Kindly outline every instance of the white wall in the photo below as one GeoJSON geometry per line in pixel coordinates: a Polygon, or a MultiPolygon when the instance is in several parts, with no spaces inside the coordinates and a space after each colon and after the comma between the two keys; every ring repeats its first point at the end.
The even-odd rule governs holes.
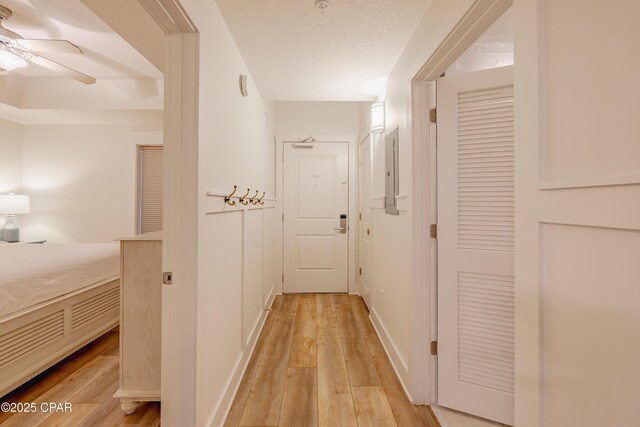
{"type": "Polygon", "coordinates": [[[117,238],[133,234],[135,225],[135,180],[136,144],[162,144],[162,132],[137,132],[133,126],[106,125],[24,125],[23,130],[22,179],[23,191],[31,197],[32,214],[22,216],[21,240],[47,240],[51,242],[110,242],[117,238]]]}
{"type": "MultiPolygon", "coordinates": [[[[372,276],[371,286],[372,300],[371,315],[400,378],[408,392],[412,395],[411,372],[421,370],[415,365],[427,362],[412,359],[410,351],[412,330],[417,325],[413,323],[418,314],[412,312],[413,291],[412,286],[412,242],[414,237],[412,231],[412,179],[413,173],[411,161],[412,153],[411,81],[430,56],[470,6],[472,0],[434,0],[410,41],[389,76],[385,90],[378,97],[378,101],[385,101],[386,115],[386,128],[384,134],[372,136],[372,276]],[[384,214],[384,136],[399,128],[400,179],[400,195],[398,200],[399,216],[384,214]]],[[[360,121],[365,122],[370,112],[362,107],[360,121]]],[[[424,336],[425,346],[430,337],[424,336]]],[[[419,401],[415,403],[430,403],[419,401]]]]}
{"type": "Polygon", "coordinates": [[[275,129],[277,134],[296,135],[359,135],[359,109],[360,103],[356,102],[298,102],[292,101],[290,102],[274,102],[275,122],[275,129]]]}
{"type": "MultiPolygon", "coordinates": [[[[22,185],[22,125],[2,119],[0,119],[0,155],[0,194],[5,194],[9,192],[20,193],[22,185]]],[[[3,216],[0,219],[0,227],[4,225],[5,220],[3,216]]],[[[19,215],[17,221],[21,220],[19,215]]]]}
{"type": "Polygon", "coordinates": [[[640,4],[630,0],[607,5],[601,2],[516,0],[514,4],[515,52],[515,152],[516,242],[515,265],[516,287],[516,420],[516,426],[630,426],[639,424],[637,397],[640,393],[640,332],[640,295],[638,291],[640,239],[640,146],[638,142],[640,109],[636,101],[640,93],[637,70],[640,66],[640,52],[637,47],[640,4]]]}
{"type": "MultiPolygon", "coordinates": [[[[163,415],[163,423],[191,425],[221,425],[230,406],[266,315],[264,308],[270,303],[274,288],[274,228],[273,201],[259,207],[225,207],[222,197],[208,197],[206,193],[228,194],[236,184],[241,195],[249,188],[267,193],[267,199],[273,199],[275,191],[275,150],[272,106],[263,100],[215,2],[183,0],[182,5],[199,31],[198,72],[199,80],[197,164],[191,166],[197,170],[197,182],[193,183],[197,196],[196,219],[198,227],[194,236],[190,230],[183,246],[197,252],[197,260],[181,262],[185,270],[177,282],[182,289],[165,289],[165,296],[174,290],[190,295],[180,310],[185,310],[181,323],[179,359],[170,361],[181,365],[171,370],[180,389],[179,401],[171,401],[163,415]],[[250,97],[241,97],[238,86],[239,74],[248,74],[250,97]],[[193,276],[196,283],[184,278],[193,276]]],[[[180,214],[192,221],[191,205],[180,214]]]]}

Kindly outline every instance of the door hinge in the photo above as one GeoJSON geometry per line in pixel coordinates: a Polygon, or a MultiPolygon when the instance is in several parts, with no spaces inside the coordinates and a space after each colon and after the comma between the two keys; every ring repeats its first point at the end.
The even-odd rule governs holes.
{"type": "Polygon", "coordinates": [[[284,214],[282,214],[282,222],[284,222],[284,214]]]}
{"type": "Polygon", "coordinates": [[[432,224],[430,227],[430,237],[434,239],[437,239],[438,237],[438,229],[437,224],[432,224]]]}
{"type": "Polygon", "coordinates": [[[362,267],[360,267],[359,270],[359,275],[362,275],[362,267]]]}
{"type": "Polygon", "coordinates": [[[431,355],[436,356],[437,356],[438,352],[438,346],[437,341],[431,341],[430,346],[430,351],[431,355]]]}
{"type": "Polygon", "coordinates": [[[282,283],[284,283],[284,272],[282,275],[282,283]]]}
{"type": "Polygon", "coordinates": [[[163,272],[162,280],[163,284],[168,285],[172,285],[173,272],[163,272]]]}
{"type": "Polygon", "coordinates": [[[362,213],[359,214],[359,219],[362,220],[362,213]]]}
{"type": "Polygon", "coordinates": [[[429,110],[429,121],[432,123],[437,123],[437,108],[433,108],[429,110]]]}

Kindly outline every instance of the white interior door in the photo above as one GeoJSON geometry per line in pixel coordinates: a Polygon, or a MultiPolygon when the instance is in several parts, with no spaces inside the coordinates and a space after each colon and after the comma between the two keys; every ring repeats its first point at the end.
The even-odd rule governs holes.
{"type": "Polygon", "coordinates": [[[370,288],[371,272],[371,166],[371,139],[369,135],[360,145],[359,150],[359,258],[359,291],[367,306],[371,308],[371,292],[370,288]]]}
{"type": "Polygon", "coordinates": [[[437,81],[438,111],[438,322],[438,404],[506,424],[514,422],[514,163],[514,103],[512,66],[443,78],[437,81]]]}
{"type": "Polygon", "coordinates": [[[348,293],[348,231],[349,225],[348,210],[348,143],[284,143],[284,281],[283,288],[285,293],[348,293]]]}

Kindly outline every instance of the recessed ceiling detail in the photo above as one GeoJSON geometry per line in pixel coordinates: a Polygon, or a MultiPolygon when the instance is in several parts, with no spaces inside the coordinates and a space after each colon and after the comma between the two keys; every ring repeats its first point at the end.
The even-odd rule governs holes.
{"type": "Polygon", "coordinates": [[[52,61],[40,55],[40,53],[53,53],[80,54],[84,53],[77,46],[66,40],[39,39],[41,40],[25,39],[16,33],[6,29],[1,24],[13,15],[11,10],[0,5],[0,71],[8,72],[18,68],[25,68],[29,63],[39,65],[60,75],[71,78],[86,84],[95,84],[95,78],[68,67],[58,62],[52,61]]]}
{"type": "MultiPolygon", "coordinates": [[[[69,41],[85,54],[79,55],[72,55],[60,52],[49,52],[43,55],[48,59],[62,64],[79,72],[99,78],[143,77],[152,78],[162,78],[162,73],[94,14],[79,0],[52,1],[48,0],[0,0],[0,4],[12,12],[11,18],[2,20],[3,27],[10,32],[26,39],[43,40],[53,39],[69,41]]],[[[59,77],[58,73],[41,66],[31,66],[17,69],[13,73],[31,77],[59,77]]]]}
{"type": "Polygon", "coordinates": [[[430,4],[430,0],[229,0],[216,0],[262,95],[268,100],[371,101],[383,87],[385,81],[430,4]]]}

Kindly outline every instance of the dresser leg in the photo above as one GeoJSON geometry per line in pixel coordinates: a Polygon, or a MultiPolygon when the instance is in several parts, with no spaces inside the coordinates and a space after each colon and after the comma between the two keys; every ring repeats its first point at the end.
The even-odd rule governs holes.
{"type": "Polygon", "coordinates": [[[125,414],[129,415],[135,412],[138,406],[139,406],[139,402],[132,401],[131,399],[121,399],[121,409],[125,414]]]}

